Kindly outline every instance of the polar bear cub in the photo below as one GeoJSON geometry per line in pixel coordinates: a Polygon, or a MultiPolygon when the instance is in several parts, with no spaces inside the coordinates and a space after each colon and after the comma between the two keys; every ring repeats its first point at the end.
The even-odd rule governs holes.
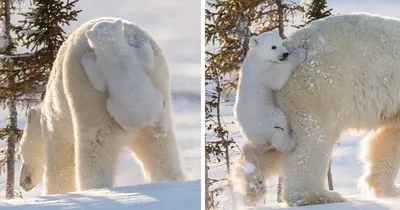
{"type": "Polygon", "coordinates": [[[167,127],[165,116],[165,102],[161,94],[154,86],[147,73],[154,71],[154,54],[150,43],[146,40],[138,40],[137,47],[131,47],[125,39],[124,28],[122,20],[117,20],[112,22],[105,21],[94,24],[91,30],[86,31],[85,35],[94,52],[85,54],[82,58],[81,63],[90,81],[95,89],[101,92],[108,91],[107,108],[109,113],[122,128],[128,131],[134,131],[147,126],[153,126],[155,136],[165,136],[167,127]]]}
{"type": "Polygon", "coordinates": [[[277,107],[275,100],[273,91],[283,88],[287,82],[295,68],[304,61],[306,54],[304,49],[296,49],[290,55],[284,45],[284,42],[276,32],[266,32],[250,39],[250,48],[241,69],[237,97],[234,108],[234,114],[243,135],[251,142],[257,145],[264,145],[268,148],[274,148],[280,151],[291,151],[296,145],[296,139],[291,137],[289,128],[284,111],[277,107]]]}
{"type": "Polygon", "coordinates": [[[256,201],[265,195],[266,189],[264,177],[267,174],[274,174],[279,172],[281,166],[280,159],[281,151],[289,151],[295,148],[296,144],[296,139],[292,137],[284,111],[277,107],[275,100],[273,91],[281,89],[286,84],[295,68],[305,60],[306,54],[305,49],[296,49],[290,55],[285,47],[283,41],[276,32],[266,32],[250,39],[250,48],[242,66],[240,74],[239,86],[234,111],[234,115],[237,120],[242,133],[249,141],[243,148],[241,155],[237,159],[234,165],[230,178],[233,184],[233,188],[235,200],[235,206],[250,205],[254,205],[256,201]],[[265,172],[265,168],[272,170],[265,172]]]}

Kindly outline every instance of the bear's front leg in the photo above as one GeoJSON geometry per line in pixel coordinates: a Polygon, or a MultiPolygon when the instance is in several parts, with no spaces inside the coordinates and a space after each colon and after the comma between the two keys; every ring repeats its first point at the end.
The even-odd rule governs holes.
{"type": "Polygon", "coordinates": [[[291,206],[299,206],[344,202],[345,200],[341,195],[335,192],[331,192],[325,189],[324,185],[328,168],[329,160],[331,156],[333,146],[339,136],[338,137],[339,132],[334,132],[329,129],[333,126],[328,124],[318,123],[315,117],[311,115],[309,116],[311,117],[298,119],[300,125],[293,128],[298,140],[298,145],[295,150],[287,154],[283,165],[284,187],[284,200],[291,206]]]}
{"type": "MultiPolygon", "coordinates": [[[[46,164],[44,172],[44,195],[57,194],[62,194],[70,192],[76,192],[76,187],[75,174],[74,149],[73,140],[68,138],[67,136],[59,136],[52,133],[50,134],[44,134],[47,136],[45,140],[47,142],[46,145],[46,152],[45,156],[46,160],[46,164]]],[[[71,135],[69,138],[73,138],[71,135]]]]}

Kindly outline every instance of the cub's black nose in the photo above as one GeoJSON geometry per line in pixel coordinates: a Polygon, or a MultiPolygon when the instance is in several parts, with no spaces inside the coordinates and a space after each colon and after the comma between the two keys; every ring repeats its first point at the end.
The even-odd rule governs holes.
{"type": "Polygon", "coordinates": [[[283,56],[285,58],[287,58],[289,55],[289,53],[284,53],[283,56]]]}

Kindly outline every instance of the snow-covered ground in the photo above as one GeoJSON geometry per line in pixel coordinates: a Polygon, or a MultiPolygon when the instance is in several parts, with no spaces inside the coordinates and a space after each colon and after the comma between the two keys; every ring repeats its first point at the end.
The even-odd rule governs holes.
{"type": "Polygon", "coordinates": [[[357,210],[398,210],[400,207],[400,199],[391,199],[379,200],[375,198],[367,196],[361,195],[363,196],[357,195],[359,196],[348,196],[347,198],[350,202],[332,204],[320,205],[300,207],[293,207],[289,208],[282,204],[273,204],[264,206],[260,206],[247,209],[251,210],[275,210],[279,209],[300,210],[357,210]]]}
{"type": "MultiPolygon", "coordinates": [[[[80,0],[75,8],[84,10],[77,16],[78,21],[65,28],[68,34],[87,21],[100,17],[119,17],[139,25],[155,39],[162,49],[167,60],[171,75],[171,79],[173,106],[173,115],[176,137],[180,148],[183,167],[191,181],[200,179],[201,135],[200,107],[201,101],[200,85],[201,71],[200,58],[201,54],[200,17],[200,1],[193,0],[189,1],[183,0],[166,1],[158,0],[143,1],[139,0],[120,0],[116,1],[96,0],[80,0]]],[[[145,183],[139,166],[126,151],[121,157],[116,178],[116,186],[129,186],[145,183]]],[[[34,197],[42,194],[42,184],[28,193],[22,192],[23,197],[34,197]]],[[[0,173],[0,198],[4,197],[5,174],[0,173]]],[[[23,129],[25,122],[25,110],[19,112],[18,126],[23,129]]],[[[4,126],[8,113],[4,110],[0,110],[0,127],[4,126]]],[[[19,177],[20,163],[17,161],[16,188],[23,190],[19,186],[19,177]]],[[[186,202],[200,205],[200,196],[186,202]]],[[[143,186],[141,193],[145,194],[147,188],[143,186]]],[[[152,191],[156,191],[157,186],[151,186],[152,191]]],[[[160,197],[155,199],[166,200],[170,200],[160,197]]],[[[174,201],[174,197],[166,197],[174,201]]],[[[192,198],[189,194],[187,199],[192,198]]]]}
{"type": "MultiPolygon", "coordinates": [[[[332,157],[332,170],[334,187],[336,191],[349,198],[350,202],[346,203],[314,206],[290,208],[288,209],[309,210],[337,210],[335,209],[348,210],[358,209],[375,210],[387,209],[389,210],[400,209],[400,199],[396,200],[378,200],[369,195],[363,190],[359,188],[358,181],[363,173],[363,165],[358,158],[360,148],[359,144],[366,135],[366,133],[344,133],[339,140],[340,145],[336,145],[332,157]]],[[[388,16],[400,19],[400,14],[397,9],[400,7],[400,1],[394,0],[375,1],[369,0],[361,1],[351,0],[328,0],[328,5],[333,8],[332,14],[339,14],[359,12],[366,12],[388,16]]],[[[267,195],[264,201],[256,205],[258,206],[250,209],[283,209],[288,207],[282,204],[277,204],[276,200],[277,178],[267,181],[267,195]]],[[[228,210],[232,209],[232,205],[231,196],[228,190],[226,190],[216,198],[219,203],[219,208],[228,210]]],[[[232,115],[232,111],[234,100],[234,95],[230,96],[231,101],[224,105],[222,112],[225,116],[224,121],[228,123],[234,121],[232,115]]],[[[239,136],[238,129],[235,125],[228,124],[227,127],[232,138],[233,137],[240,147],[245,143],[245,139],[239,136]]],[[[214,178],[220,178],[228,176],[226,170],[222,167],[218,168],[211,168],[208,175],[214,178]]],[[[295,29],[286,28],[287,36],[295,29]]],[[[400,183],[400,175],[397,176],[396,183],[400,183]]],[[[206,49],[214,49],[216,46],[207,46],[206,49]]]]}
{"type": "Polygon", "coordinates": [[[106,189],[101,189],[86,191],[78,193],[72,193],[61,195],[45,196],[34,198],[8,200],[0,201],[0,208],[6,210],[13,209],[36,210],[84,209],[85,210],[97,209],[142,210],[144,209],[149,210],[174,209],[175,210],[201,210],[201,205],[200,181],[193,181],[189,182],[175,183],[152,184],[106,189]]]}

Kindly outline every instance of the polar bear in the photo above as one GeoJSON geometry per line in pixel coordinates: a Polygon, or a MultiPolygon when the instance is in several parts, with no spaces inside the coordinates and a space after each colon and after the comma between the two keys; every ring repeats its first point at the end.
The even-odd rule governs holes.
{"type": "Polygon", "coordinates": [[[234,107],[234,114],[243,135],[250,141],[255,144],[262,145],[265,147],[275,148],[279,151],[289,151],[295,147],[296,143],[295,139],[291,137],[285,114],[281,109],[276,106],[273,91],[281,89],[286,83],[290,77],[293,71],[305,58],[305,50],[299,48],[289,55],[280,36],[274,32],[266,32],[250,39],[250,48],[244,61],[240,73],[239,80],[239,84],[234,107]]]}
{"type": "MultiPolygon", "coordinates": [[[[83,55],[92,51],[85,36],[85,32],[91,29],[94,24],[104,21],[115,21],[115,18],[100,18],[85,23],[72,33],[60,48],[53,66],[46,89],[46,95],[41,105],[40,112],[40,129],[44,150],[43,166],[38,168],[29,161],[30,156],[22,153],[23,164],[21,177],[24,177],[20,184],[26,183],[27,190],[40,183],[39,176],[41,169],[43,173],[45,189],[44,194],[58,194],[96,188],[112,187],[117,163],[122,147],[126,146],[131,150],[134,157],[141,165],[146,181],[151,182],[159,182],[185,179],[181,164],[179,152],[175,138],[171,114],[170,79],[167,65],[161,50],[154,40],[144,31],[134,24],[124,21],[124,33],[128,43],[133,47],[137,39],[144,39],[149,41],[154,52],[155,69],[148,74],[154,85],[162,94],[165,101],[166,117],[168,127],[166,136],[159,138],[154,137],[152,129],[144,128],[134,132],[129,132],[122,129],[109,114],[106,107],[107,94],[97,91],[90,82],[80,62],[83,55]]],[[[26,140],[36,141],[34,137],[25,136],[26,140]]],[[[23,135],[27,135],[33,132],[26,132],[23,135]]]]}
{"type": "Polygon", "coordinates": [[[128,131],[135,131],[148,126],[154,127],[154,135],[158,136],[162,136],[166,134],[166,128],[164,102],[162,95],[155,87],[145,71],[152,71],[154,67],[154,55],[150,43],[146,40],[138,40],[138,47],[131,47],[126,41],[124,34],[124,28],[122,20],[120,19],[113,22],[102,21],[97,23],[89,30],[85,32],[89,45],[93,48],[94,52],[89,52],[83,56],[81,62],[88,77],[95,89],[101,92],[108,92],[108,97],[106,106],[109,113],[122,128],[128,131]]]}
{"type": "MultiPolygon", "coordinates": [[[[400,20],[368,14],[349,14],[330,17],[321,20],[315,21],[308,26],[297,31],[287,39],[287,46],[289,51],[299,47],[307,49],[307,60],[296,69],[286,86],[276,94],[277,103],[285,112],[289,123],[298,141],[297,149],[281,156],[284,187],[283,198],[290,206],[299,205],[311,205],[346,201],[339,193],[326,190],[324,186],[329,159],[334,145],[338,140],[342,131],[350,129],[361,129],[374,131],[373,136],[366,140],[363,152],[363,159],[368,167],[364,179],[369,188],[376,196],[400,196],[400,190],[393,184],[399,167],[399,157],[400,135],[399,131],[400,117],[400,71],[399,67],[400,53],[400,20]]],[[[264,161],[271,162],[278,162],[272,159],[264,161]]],[[[266,171],[274,169],[266,167],[266,171]]],[[[257,156],[262,160],[263,156],[257,156]]]]}

